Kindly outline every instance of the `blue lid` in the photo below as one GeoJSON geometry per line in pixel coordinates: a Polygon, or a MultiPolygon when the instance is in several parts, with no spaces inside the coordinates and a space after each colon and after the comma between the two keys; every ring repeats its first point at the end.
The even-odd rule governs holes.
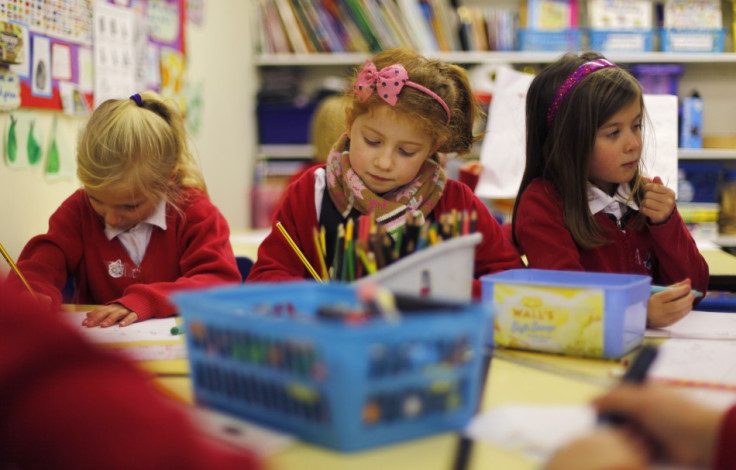
{"type": "Polygon", "coordinates": [[[724,172],[724,181],[736,181],[736,170],[729,170],[724,172]]]}
{"type": "Polygon", "coordinates": [[[678,64],[636,64],[631,67],[634,74],[642,74],[646,75],[650,74],[663,75],[678,75],[682,74],[684,69],[682,65],[678,64]]]}

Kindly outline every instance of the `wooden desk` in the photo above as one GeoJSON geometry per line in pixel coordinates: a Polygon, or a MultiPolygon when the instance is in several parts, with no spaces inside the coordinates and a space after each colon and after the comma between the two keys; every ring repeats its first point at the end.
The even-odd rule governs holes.
{"type": "MultiPolygon", "coordinates": [[[[613,382],[609,372],[619,365],[617,361],[573,358],[545,354],[516,351],[502,351],[492,360],[481,406],[486,410],[501,405],[513,403],[566,405],[587,403],[613,382]]],[[[430,470],[450,470],[453,465],[460,436],[454,433],[444,433],[429,437],[355,453],[341,453],[300,442],[272,457],[267,461],[270,468],[281,470],[316,468],[327,470],[373,470],[377,468],[384,470],[419,468],[430,470]]],[[[539,467],[536,463],[519,454],[483,443],[475,442],[470,455],[469,470],[486,470],[490,468],[501,468],[507,470],[531,470],[539,467]]],[[[158,377],[157,382],[173,399],[190,403],[194,400],[189,379],[181,377],[158,377]]]]}

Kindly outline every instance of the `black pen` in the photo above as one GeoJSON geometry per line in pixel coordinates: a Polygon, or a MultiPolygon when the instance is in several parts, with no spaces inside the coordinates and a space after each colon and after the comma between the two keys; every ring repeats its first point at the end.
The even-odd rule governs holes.
{"type": "MultiPolygon", "coordinates": [[[[622,383],[639,384],[643,383],[647,376],[649,369],[654,362],[657,356],[658,350],[654,345],[644,345],[638,354],[628,368],[622,378],[622,383]]],[[[627,420],[623,416],[615,414],[604,414],[599,416],[599,423],[603,423],[613,425],[622,425],[627,420]]]]}

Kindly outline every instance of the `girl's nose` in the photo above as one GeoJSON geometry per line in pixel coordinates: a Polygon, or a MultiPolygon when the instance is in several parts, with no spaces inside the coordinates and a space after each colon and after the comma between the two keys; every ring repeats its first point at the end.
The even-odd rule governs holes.
{"type": "Polygon", "coordinates": [[[120,223],[122,219],[116,211],[107,211],[104,216],[104,219],[107,226],[113,227],[117,227],[120,223]]]}
{"type": "Polygon", "coordinates": [[[391,169],[393,164],[393,160],[392,153],[390,149],[384,149],[386,150],[379,151],[374,160],[374,165],[379,169],[386,171],[391,169]]]}

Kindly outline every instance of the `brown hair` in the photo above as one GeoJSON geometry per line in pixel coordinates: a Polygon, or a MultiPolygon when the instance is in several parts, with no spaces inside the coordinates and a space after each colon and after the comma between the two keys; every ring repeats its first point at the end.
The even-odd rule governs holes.
{"type": "MultiPolygon", "coordinates": [[[[619,111],[637,100],[644,114],[642,90],[637,80],[626,70],[616,67],[599,69],[582,78],[567,94],[561,102],[550,128],[547,119],[548,110],[561,84],[584,63],[604,57],[594,52],[579,54],[567,54],[548,66],[534,78],[529,88],[526,100],[526,164],[513,212],[513,227],[515,240],[515,223],[518,204],[524,191],[534,178],[542,178],[553,185],[561,199],[564,221],[576,243],[586,249],[607,243],[588,207],[587,189],[590,163],[598,129],[619,111]]],[[[639,203],[643,197],[641,161],[631,181],[633,199],[639,203]]],[[[643,222],[637,219],[635,227],[640,228],[643,222]]]]}
{"type": "Polygon", "coordinates": [[[182,116],[172,104],[163,100],[156,92],[148,91],[140,94],[140,106],[132,99],[107,100],[94,111],[79,140],[77,156],[77,176],[86,188],[102,190],[116,186],[130,187],[145,195],[152,201],[163,199],[176,206],[182,187],[198,188],[207,191],[204,179],[189,149],[182,116]]]}
{"type": "MultiPolygon", "coordinates": [[[[472,92],[466,72],[463,68],[437,60],[426,58],[409,49],[398,48],[386,50],[376,55],[372,60],[378,70],[394,64],[400,64],[406,69],[410,81],[419,84],[432,91],[442,98],[450,109],[451,117],[448,125],[446,111],[433,97],[419,90],[406,86],[402,89],[398,100],[392,109],[410,118],[431,134],[434,147],[438,145],[436,151],[448,153],[455,152],[461,155],[470,152],[473,144],[482,136],[473,134],[473,124],[481,111],[472,92]]],[[[359,116],[367,112],[377,104],[386,104],[375,93],[362,102],[351,87],[347,94],[346,115],[348,126],[359,116]]],[[[363,63],[356,68],[352,83],[354,83],[363,68],[363,63]]]]}

